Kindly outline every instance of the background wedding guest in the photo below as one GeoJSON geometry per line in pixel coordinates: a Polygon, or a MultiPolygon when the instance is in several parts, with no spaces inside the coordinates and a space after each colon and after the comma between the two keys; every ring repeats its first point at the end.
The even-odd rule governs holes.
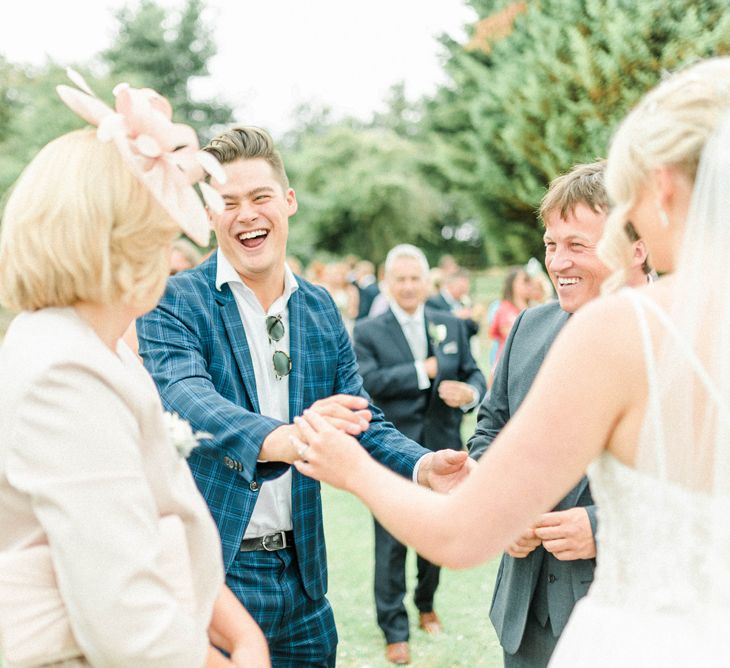
{"type": "Polygon", "coordinates": [[[478,319],[482,314],[473,309],[470,296],[470,280],[468,271],[458,268],[443,275],[442,285],[438,294],[429,297],[427,303],[430,308],[449,311],[464,321],[470,337],[478,333],[479,329],[478,319]]]}
{"type": "Polygon", "coordinates": [[[255,623],[225,586],[216,528],[182,457],[175,450],[153,382],[121,338],[130,322],[156,305],[169,272],[170,245],[181,229],[202,244],[209,234],[206,216],[190,185],[204,174],[196,164],[197,141],[191,128],[171,124],[169,103],[151,90],[117,87],[117,115],[96,99],[65,86],[58,89],[64,101],[87,121],[105,124],[106,141],[90,129],[71,132],[47,144],[23,172],[5,206],[0,243],[0,299],[6,307],[24,311],[12,321],[0,352],[0,577],[0,650],[11,665],[179,667],[269,665],[266,643],[255,623]],[[161,152],[152,162],[136,150],[137,124],[145,124],[161,152]],[[230,660],[212,646],[212,642],[230,653],[230,660]]]}
{"type": "MultiPolygon", "coordinates": [[[[389,421],[403,434],[431,450],[462,449],[460,430],[463,415],[477,406],[486,390],[486,381],[471,353],[464,322],[448,313],[424,307],[428,291],[428,263],[424,254],[414,246],[404,244],[392,248],[385,260],[385,281],[388,287],[389,309],[382,315],[359,322],[355,327],[354,346],[364,386],[389,421]]],[[[408,615],[403,602],[406,591],[406,547],[386,531],[376,520],[374,590],[378,624],[385,635],[387,660],[398,665],[410,663],[408,615]]],[[[417,583],[413,599],[419,612],[419,627],[431,635],[441,632],[441,622],[434,609],[434,598],[439,581],[440,568],[419,555],[417,559],[417,583]]]]}
{"type": "Polygon", "coordinates": [[[348,279],[348,264],[343,261],[326,263],[321,284],[329,293],[336,305],[347,331],[351,335],[355,320],[358,314],[359,304],[359,296],[357,288],[348,279]]]}
{"type": "Polygon", "coordinates": [[[497,343],[492,366],[492,370],[496,366],[508,335],[517,317],[521,311],[528,307],[533,288],[531,281],[524,268],[520,266],[510,268],[505,278],[502,294],[502,298],[494,312],[489,327],[489,336],[497,343]]]}
{"type": "Polygon", "coordinates": [[[170,275],[174,275],[179,272],[197,266],[202,259],[203,254],[196,246],[186,239],[182,238],[178,238],[173,242],[171,251],[170,262],[170,275]]]}
{"type": "Polygon", "coordinates": [[[347,332],[332,297],[324,289],[294,276],[285,261],[290,217],[298,211],[295,191],[290,187],[282,159],[267,132],[253,127],[235,127],[215,137],[205,150],[221,162],[226,179],[214,177],[210,183],[225,201],[225,210],[211,215],[219,246],[217,253],[201,266],[171,278],[158,308],[138,321],[140,353],[157,384],[165,404],[198,429],[215,435],[194,450],[188,462],[219,529],[228,584],[262,627],[268,639],[274,666],[334,666],[338,633],[327,597],[327,567],[319,484],[290,467],[299,454],[291,439],[299,430],[293,423],[307,409],[321,414],[334,425],[360,437],[363,446],[392,469],[423,484],[447,489],[467,474],[465,453],[449,451],[430,452],[398,433],[367,400],[347,332]]]}
{"type": "Polygon", "coordinates": [[[374,300],[379,293],[378,281],[375,272],[375,265],[368,260],[361,260],[356,265],[354,271],[354,284],[358,290],[359,296],[357,320],[360,320],[368,316],[374,300]]]}

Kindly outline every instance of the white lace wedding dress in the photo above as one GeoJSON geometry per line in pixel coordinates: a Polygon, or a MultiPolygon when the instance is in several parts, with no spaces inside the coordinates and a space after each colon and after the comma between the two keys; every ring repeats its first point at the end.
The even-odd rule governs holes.
{"type": "MultiPolygon", "coordinates": [[[[730,498],[725,491],[729,484],[714,485],[710,474],[709,488],[704,490],[677,481],[666,459],[668,443],[671,451],[675,424],[680,433],[687,422],[663,402],[670,401],[658,375],[649,324],[668,335],[679,364],[687,365],[719,423],[728,426],[730,411],[694,352],[682,344],[679,332],[666,314],[649,297],[631,294],[639,320],[647,363],[649,397],[640,446],[646,456],[640,469],[629,468],[607,452],[591,465],[588,474],[599,514],[597,567],[594,582],[587,596],[578,603],[550,662],[550,667],[689,667],[730,666],[730,498]]],[[[717,458],[710,465],[711,474],[717,458]]]]}

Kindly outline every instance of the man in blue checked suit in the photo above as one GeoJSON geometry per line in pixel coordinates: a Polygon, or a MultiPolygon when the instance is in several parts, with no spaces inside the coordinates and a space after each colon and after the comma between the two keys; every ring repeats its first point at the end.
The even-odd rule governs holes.
{"type": "Polygon", "coordinates": [[[266,632],[274,666],[334,666],[337,638],[332,612],[326,598],[327,570],[319,483],[299,474],[290,464],[301,456],[291,439],[299,433],[295,421],[305,409],[315,411],[343,430],[357,436],[374,457],[403,476],[415,476],[420,483],[445,491],[468,474],[467,453],[427,451],[395,430],[367,400],[349,339],[334,302],[325,290],[294,276],[285,263],[288,219],[297,209],[296,195],[289,186],[283,164],[268,134],[256,128],[234,128],[213,139],[206,149],[222,163],[226,178],[211,183],[225,201],[224,213],[211,216],[220,249],[200,267],[172,277],[159,307],[138,321],[140,352],[160,391],[165,407],[214,437],[195,450],[188,461],[219,528],[228,584],[266,632]]]}

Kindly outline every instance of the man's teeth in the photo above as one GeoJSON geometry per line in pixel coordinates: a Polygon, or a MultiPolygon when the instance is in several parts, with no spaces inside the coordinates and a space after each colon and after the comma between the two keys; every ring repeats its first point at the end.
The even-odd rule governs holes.
{"type": "Polygon", "coordinates": [[[243,233],[238,236],[239,240],[244,241],[242,240],[253,239],[262,236],[264,236],[268,233],[264,230],[254,230],[254,231],[243,233]]]}
{"type": "Polygon", "coordinates": [[[560,286],[574,285],[578,283],[580,279],[578,278],[560,278],[559,277],[558,282],[560,286]]]}

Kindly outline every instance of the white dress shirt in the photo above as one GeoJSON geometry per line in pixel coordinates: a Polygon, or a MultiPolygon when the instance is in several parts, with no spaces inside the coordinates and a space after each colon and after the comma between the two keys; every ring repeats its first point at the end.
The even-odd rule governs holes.
{"type": "Polygon", "coordinates": [[[428,347],[424,309],[424,305],[420,304],[413,314],[406,313],[395,301],[390,299],[390,307],[402,330],[413,355],[418,382],[418,390],[426,390],[432,385],[425,368],[424,362],[428,356],[428,347]]]}
{"type": "MultiPolygon", "coordinates": [[[[279,420],[287,425],[290,421],[289,410],[289,375],[277,379],[275,372],[272,357],[276,349],[290,355],[290,340],[288,302],[293,292],[299,288],[292,270],[285,264],[284,287],[282,295],[265,311],[253,292],[243,281],[219,248],[217,255],[216,287],[219,291],[223,284],[228,283],[236,302],[248,343],[256,384],[256,393],[259,403],[260,414],[279,420]],[[272,315],[279,316],[286,332],[279,342],[270,341],[265,319],[272,315]]],[[[279,531],[292,530],[291,468],[285,474],[273,480],[269,480],[260,486],[256,503],[251,517],[243,538],[256,537],[279,531]]]]}

